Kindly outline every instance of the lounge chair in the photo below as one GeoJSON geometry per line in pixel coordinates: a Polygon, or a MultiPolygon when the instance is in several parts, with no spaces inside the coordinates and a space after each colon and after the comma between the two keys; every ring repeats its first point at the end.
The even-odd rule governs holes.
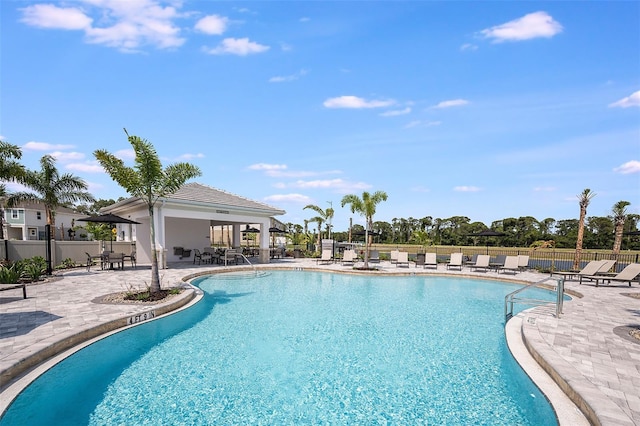
{"type": "Polygon", "coordinates": [[[595,260],[588,263],[579,271],[556,271],[552,272],[552,275],[561,275],[564,280],[571,280],[575,277],[579,277],[581,281],[583,276],[588,276],[597,274],[599,270],[603,265],[605,261],[603,260],[595,260]]]}
{"type": "Polygon", "coordinates": [[[321,254],[321,258],[317,259],[317,263],[333,263],[334,259],[333,258],[333,253],[331,249],[323,249],[321,254]]]}
{"type": "Polygon", "coordinates": [[[601,275],[595,275],[584,277],[595,281],[595,286],[598,287],[601,280],[604,284],[605,280],[609,285],[612,281],[614,282],[623,283],[627,282],[629,286],[631,286],[631,282],[636,280],[636,279],[640,273],[640,264],[636,263],[631,263],[626,266],[622,271],[617,274],[613,276],[601,275]]]}
{"type": "Polygon", "coordinates": [[[588,274],[583,274],[579,275],[579,281],[581,285],[584,279],[592,281],[590,277],[592,275],[603,276],[612,275],[616,275],[616,273],[609,273],[615,264],[617,260],[601,260],[600,263],[601,263],[600,267],[595,270],[595,272],[588,274]]]}
{"type": "Polygon", "coordinates": [[[404,266],[409,267],[409,265],[408,252],[401,251],[398,253],[398,257],[396,263],[396,267],[400,266],[404,266]]]}
{"type": "Polygon", "coordinates": [[[449,262],[447,264],[447,269],[453,268],[457,268],[461,271],[462,271],[463,263],[463,254],[460,252],[454,252],[456,253],[451,253],[449,262]]]}
{"type": "Polygon", "coordinates": [[[526,270],[528,268],[529,258],[531,256],[527,255],[518,255],[518,266],[521,271],[524,270],[526,270]]]}
{"type": "Polygon", "coordinates": [[[378,250],[371,250],[369,253],[369,257],[368,261],[371,263],[380,263],[380,259],[379,252],[378,250]]]}
{"type": "Polygon", "coordinates": [[[390,255],[390,262],[393,264],[397,262],[398,258],[399,250],[391,250],[390,255]]]}
{"type": "Polygon", "coordinates": [[[518,256],[506,256],[504,264],[499,270],[505,273],[510,270],[513,274],[519,273],[518,256]]]}
{"type": "Polygon", "coordinates": [[[497,270],[498,270],[504,266],[505,264],[506,259],[507,255],[496,255],[494,260],[490,262],[490,266],[491,266],[497,270]]]}
{"type": "Polygon", "coordinates": [[[425,253],[425,259],[423,268],[428,268],[426,267],[438,269],[437,268],[437,257],[436,253],[425,253]]]}
{"type": "Polygon", "coordinates": [[[472,271],[474,270],[481,269],[485,271],[485,272],[489,270],[490,266],[490,255],[485,254],[485,255],[479,254],[481,255],[477,255],[476,261],[475,264],[471,265],[470,267],[472,271]]]}
{"type": "Polygon", "coordinates": [[[346,264],[354,265],[356,265],[355,264],[357,260],[357,255],[355,251],[351,249],[343,251],[342,265],[348,265],[346,264]]]}

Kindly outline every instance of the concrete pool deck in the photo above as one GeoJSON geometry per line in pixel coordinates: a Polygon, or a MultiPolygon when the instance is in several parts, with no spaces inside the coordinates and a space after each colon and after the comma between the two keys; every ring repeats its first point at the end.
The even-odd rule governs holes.
{"type": "MultiPolygon", "coordinates": [[[[528,363],[525,359],[530,353],[537,361],[532,370],[522,365],[537,384],[544,369],[570,398],[593,424],[612,425],[640,425],[640,343],[628,336],[628,326],[640,325],[640,300],[629,297],[624,293],[640,293],[638,286],[596,286],[567,281],[564,289],[582,294],[564,305],[564,314],[556,319],[554,306],[539,306],[521,313],[508,322],[506,330],[510,348],[521,364],[528,363]]],[[[126,326],[128,322],[144,321],[153,310],[154,316],[174,310],[187,303],[195,296],[196,292],[190,289],[164,303],[152,305],[94,303],[95,299],[106,294],[122,292],[131,288],[144,288],[150,280],[149,265],[122,271],[110,271],[78,269],[59,274],[49,282],[27,286],[28,299],[22,299],[21,290],[0,291],[0,414],[19,390],[19,383],[36,366],[71,347],[112,330],[126,326]]],[[[384,261],[378,265],[384,273],[398,274],[451,275],[534,282],[545,278],[549,275],[527,270],[514,275],[488,272],[453,271],[440,264],[438,270],[409,267],[399,267],[384,261]]],[[[183,262],[160,271],[163,289],[182,282],[184,278],[212,271],[230,271],[244,268],[240,266],[195,265],[183,262]]],[[[291,259],[287,258],[265,265],[256,265],[257,268],[298,268],[352,272],[352,268],[337,263],[322,265],[311,259],[291,259]]],[[[562,424],[577,424],[575,408],[555,403],[561,397],[539,385],[554,404],[562,424]]]]}

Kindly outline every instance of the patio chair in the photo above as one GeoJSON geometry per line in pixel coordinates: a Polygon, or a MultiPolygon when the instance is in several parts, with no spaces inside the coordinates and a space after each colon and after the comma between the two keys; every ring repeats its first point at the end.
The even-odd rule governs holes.
{"type": "Polygon", "coordinates": [[[124,269],[124,253],[116,253],[108,252],[103,260],[105,265],[109,265],[109,269],[124,269]]]}
{"type": "Polygon", "coordinates": [[[514,274],[515,274],[519,272],[518,260],[518,256],[507,256],[506,255],[504,264],[501,268],[500,266],[499,272],[501,271],[505,274],[508,270],[514,274]]]}
{"type": "Polygon", "coordinates": [[[461,271],[462,271],[463,261],[463,254],[460,252],[454,252],[456,253],[451,253],[449,262],[447,264],[447,270],[451,269],[452,268],[457,268],[461,271]]]}
{"type": "Polygon", "coordinates": [[[479,254],[476,258],[476,262],[472,265],[470,267],[472,271],[474,270],[481,269],[485,271],[485,272],[489,270],[490,266],[490,255],[484,254],[479,254]]]}
{"type": "Polygon", "coordinates": [[[640,274],[640,264],[636,263],[631,263],[626,266],[622,271],[617,274],[613,276],[601,275],[596,275],[585,277],[595,281],[595,286],[598,287],[601,280],[604,283],[606,280],[608,286],[612,282],[624,283],[628,283],[629,287],[631,286],[631,282],[636,280],[636,279],[640,274]]]}
{"type": "Polygon", "coordinates": [[[87,272],[90,272],[90,267],[94,265],[95,263],[95,261],[101,261],[101,265],[102,267],[102,262],[103,256],[101,255],[95,255],[93,256],[91,255],[87,252],[84,253],[87,255],[87,272]]]}
{"type": "Polygon", "coordinates": [[[193,263],[195,264],[197,259],[199,266],[202,262],[207,263],[211,263],[211,257],[212,259],[211,253],[204,251],[202,252],[198,249],[194,249],[194,258],[193,263]]]}
{"type": "Polygon", "coordinates": [[[408,252],[400,251],[398,253],[398,257],[396,263],[396,267],[400,266],[404,266],[408,267],[410,266],[408,256],[408,252]]]}
{"type": "Polygon", "coordinates": [[[616,263],[616,260],[601,260],[600,263],[601,263],[600,267],[595,270],[595,272],[588,274],[583,274],[579,275],[579,282],[581,286],[584,278],[590,281],[594,281],[590,277],[591,275],[604,276],[609,276],[616,275],[616,272],[610,273],[610,271],[616,263]]]}
{"type": "Polygon", "coordinates": [[[426,267],[438,269],[437,268],[437,264],[438,266],[437,259],[437,254],[435,253],[425,253],[425,258],[423,268],[428,268],[426,267]]]}
{"type": "Polygon", "coordinates": [[[242,249],[229,248],[225,250],[223,257],[225,266],[229,263],[232,262],[237,265],[238,263],[238,257],[242,257],[241,250],[242,249]]]}
{"type": "Polygon", "coordinates": [[[136,260],[137,262],[136,256],[136,252],[137,251],[133,250],[130,255],[123,255],[123,261],[130,260],[132,268],[136,269],[136,260]]]}
{"type": "Polygon", "coordinates": [[[398,256],[399,250],[391,250],[390,255],[390,262],[393,264],[397,262],[398,258],[398,256]]]}
{"type": "Polygon", "coordinates": [[[528,255],[518,255],[518,266],[521,271],[526,270],[528,267],[529,260],[530,256],[528,255]]]}
{"type": "Polygon", "coordinates": [[[367,260],[371,263],[380,263],[380,259],[379,252],[378,250],[371,250],[369,254],[369,259],[367,260]]]}
{"type": "Polygon", "coordinates": [[[334,259],[333,258],[333,253],[331,249],[323,249],[321,254],[321,258],[317,259],[317,263],[333,263],[334,259]]]}
{"type": "Polygon", "coordinates": [[[342,265],[348,265],[346,264],[354,265],[356,265],[355,264],[357,260],[357,255],[355,251],[351,249],[344,251],[342,261],[342,265]]]}
{"type": "Polygon", "coordinates": [[[604,264],[604,260],[595,260],[588,263],[579,271],[553,271],[551,275],[561,275],[564,280],[571,280],[576,276],[580,278],[580,282],[582,281],[582,277],[585,276],[595,275],[604,264]]]}

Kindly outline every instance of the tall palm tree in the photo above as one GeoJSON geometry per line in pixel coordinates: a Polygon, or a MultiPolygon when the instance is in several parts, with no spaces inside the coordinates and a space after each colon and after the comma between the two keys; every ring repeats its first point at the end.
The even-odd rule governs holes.
{"type": "MultiPolygon", "coordinates": [[[[21,159],[22,154],[20,148],[17,146],[0,140],[0,181],[13,181],[24,182],[25,167],[16,160],[21,159]]],[[[0,212],[0,239],[4,239],[4,207],[0,212]]],[[[8,195],[6,186],[3,182],[0,186],[0,198],[3,202],[8,195]]]]}
{"type": "Polygon", "coordinates": [[[369,248],[370,243],[368,232],[372,229],[373,223],[373,217],[376,211],[376,206],[381,202],[387,200],[387,194],[383,191],[377,191],[372,194],[364,190],[361,197],[354,194],[350,194],[346,195],[342,198],[341,205],[343,207],[349,203],[352,213],[359,213],[365,217],[365,251],[364,268],[368,270],[369,248]]]}
{"type": "Polygon", "coordinates": [[[626,207],[630,205],[630,202],[626,201],[620,201],[615,203],[612,209],[614,225],[615,227],[615,237],[613,247],[613,253],[615,257],[620,252],[625,220],[627,215],[627,211],[626,207]]]}
{"type": "Polygon", "coordinates": [[[584,233],[585,218],[587,213],[587,208],[591,200],[596,194],[587,188],[583,190],[583,192],[577,196],[579,203],[580,209],[580,213],[578,225],[578,230],[576,244],[576,248],[574,256],[573,269],[578,270],[579,269],[584,233]]]}
{"type": "Polygon", "coordinates": [[[93,196],[87,191],[88,187],[84,180],[69,173],[61,174],[56,167],[54,157],[45,154],[40,160],[41,169],[37,171],[25,170],[24,178],[22,183],[33,192],[25,191],[15,192],[7,197],[7,206],[12,207],[25,202],[34,202],[43,204],[45,209],[46,222],[50,227],[55,228],[55,211],[62,206],[68,206],[78,202],[95,202],[93,196]]]}
{"type": "Polygon", "coordinates": [[[316,205],[309,204],[302,209],[311,209],[319,215],[308,220],[311,222],[317,222],[318,226],[318,246],[320,249],[321,243],[321,232],[322,224],[326,222],[327,237],[330,233],[330,227],[331,221],[334,215],[334,209],[330,207],[325,210],[316,205]]]}
{"type": "Polygon", "coordinates": [[[125,129],[128,139],[134,150],[135,154],[134,167],[127,167],[120,158],[104,150],[95,150],[94,155],[101,165],[114,181],[134,197],[138,197],[146,203],[150,219],[150,237],[152,252],[152,272],[150,292],[155,294],[161,290],[155,236],[154,206],[158,199],[176,192],[187,180],[201,175],[200,168],[189,163],[178,163],[172,164],[163,169],[161,162],[155,149],[151,143],[137,136],[130,136],[125,129]]]}

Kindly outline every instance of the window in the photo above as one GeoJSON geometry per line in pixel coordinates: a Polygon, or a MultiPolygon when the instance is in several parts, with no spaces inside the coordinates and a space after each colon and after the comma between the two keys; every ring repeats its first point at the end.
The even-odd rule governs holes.
{"type": "Polygon", "coordinates": [[[14,219],[18,219],[19,217],[19,210],[15,209],[12,209],[11,212],[11,218],[14,219]]]}
{"type": "Polygon", "coordinates": [[[41,220],[42,218],[42,214],[39,210],[38,212],[37,210],[36,215],[37,220],[41,220]]]}

